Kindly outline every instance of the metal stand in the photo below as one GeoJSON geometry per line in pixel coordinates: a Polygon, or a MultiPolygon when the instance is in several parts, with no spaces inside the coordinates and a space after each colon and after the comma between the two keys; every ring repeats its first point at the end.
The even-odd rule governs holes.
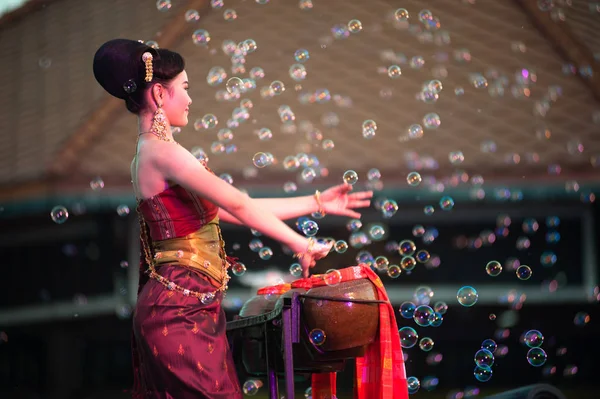
{"type": "Polygon", "coordinates": [[[298,293],[294,292],[291,297],[285,297],[283,301],[282,320],[283,338],[282,340],[284,352],[284,371],[286,383],[286,398],[295,398],[293,358],[293,344],[300,343],[300,303],[298,299],[298,293]]]}
{"type": "Polygon", "coordinates": [[[273,334],[279,333],[279,329],[273,329],[271,324],[281,326],[284,367],[284,373],[286,388],[286,398],[291,399],[295,397],[294,376],[293,344],[300,343],[300,325],[301,303],[299,299],[300,294],[294,291],[291,296],[284,297],[280,308],[274,309],[271,313],[245,318],[239,318],[233,321],[227,323],[227,332],[254,326],[262,325],[265,339],[265,355],[270,399],[280,399],[279,394],[277,368],[277,361],[278,355],[274,349],[276,338],[273,334]]]}

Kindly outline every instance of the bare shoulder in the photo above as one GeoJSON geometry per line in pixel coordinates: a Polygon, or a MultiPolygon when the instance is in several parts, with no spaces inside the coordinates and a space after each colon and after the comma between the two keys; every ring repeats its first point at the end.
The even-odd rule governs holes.
{"type": "Polygon", "coordinates": [[[173,143],[158,142],[151,148],[153,167],[167,180],[172,181],[204,198],[229,211],[233,209],[238,208],[246,201],[246,197],[238,190],[228,183],[208,171],[196,157],[187,150],[177,144],[173,143]]]}

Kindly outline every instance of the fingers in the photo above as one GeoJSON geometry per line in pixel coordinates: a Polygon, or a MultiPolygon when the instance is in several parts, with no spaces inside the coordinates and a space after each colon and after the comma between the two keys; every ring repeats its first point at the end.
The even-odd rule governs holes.
{"type": "Polygon", "coordinates": [[[359,192],[353,193],[348,196],[349,199],[353,200],[357,200],[371,198],[373,197],[373,191],[363,191],[359,192]]]}
{"type": "Polygon", "coordinates": [[[348,202],[347,207],[348,208],[365,208],[370,206],[371,202],[370,200],[361,200],[359,201],[352,201],[348,202]]]}

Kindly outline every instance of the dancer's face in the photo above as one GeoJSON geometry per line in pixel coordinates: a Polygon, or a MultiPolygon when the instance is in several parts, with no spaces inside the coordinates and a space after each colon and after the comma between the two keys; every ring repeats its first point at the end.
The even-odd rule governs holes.
{"type": "Polygon", "coordinates": [[[192,101],[188,93],[189,86],[187,72],[183,71],[173,79],[170,83],[166,93],[162,96],[163,102],[163,107],[171,126],[178,127],[185,127],[188,123],[188,119],[189,107],[192,101]]]}

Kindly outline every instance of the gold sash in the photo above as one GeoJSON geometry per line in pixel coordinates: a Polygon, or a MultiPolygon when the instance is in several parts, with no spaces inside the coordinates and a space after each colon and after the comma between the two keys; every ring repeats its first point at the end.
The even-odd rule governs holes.
{"type": "Polygon", "coordinates": [[[169,263],[188,267],[198,271],[210,278],[212,283],[216,288],[221,287],[228,278],[227,269],[230,266],[226,259],[224,248],[224,242],[221,235],[218,216],[198,230],[183,237],[161,240],[153,242],[154,256],[154,264],[157,266],[169,263]]]}

